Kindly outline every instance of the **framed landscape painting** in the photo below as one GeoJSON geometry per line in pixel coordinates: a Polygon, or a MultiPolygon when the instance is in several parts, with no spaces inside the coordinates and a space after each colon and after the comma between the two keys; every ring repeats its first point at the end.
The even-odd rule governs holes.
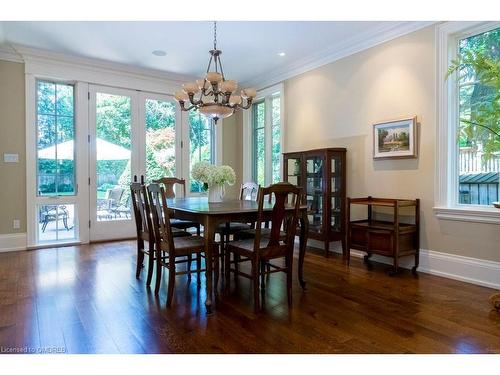
{"type": "Polygon", "coordinates": [[[416,117],[411,118],[402,119],[376,124],[373,127],[373,159],[380,159],[417,158],[417,140],[416,117]]]}

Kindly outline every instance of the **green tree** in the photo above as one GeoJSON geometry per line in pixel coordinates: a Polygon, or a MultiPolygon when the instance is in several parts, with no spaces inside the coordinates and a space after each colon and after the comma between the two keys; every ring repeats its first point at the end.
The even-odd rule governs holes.
{"type": "Polygon", "coordinates": [[[495,153],[500,152],[500,27],[493,30],[464,39],[460,41],[458,57],[453,60],[448,72],[448,76],[457,72],[457,78],[460,88],[459,96],[460,100],[460,110],[459,141],[461,146],[469,146],[477,149],[481,146],[486,161],[495,153]]]}

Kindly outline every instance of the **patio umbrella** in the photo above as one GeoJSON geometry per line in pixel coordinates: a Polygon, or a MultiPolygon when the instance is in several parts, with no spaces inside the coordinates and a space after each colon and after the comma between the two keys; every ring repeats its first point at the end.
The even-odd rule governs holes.
{"type": "MultiPolygon", "coordinates": [[[[128,160],[131,156],[130,150],[121,146],[112,143],[99,138],[97,138],[96,146],[97,150],[97,160],[128,160]]],[[[73,160],[74,156],[74,143],[73,139],[68,141],[64,142],[57,145],[57,156],[58,160],[73,160]]],[[[56,155],[56,146],[54,145],[38,151],[38,158],[43,159],[55,159],[56,155]]]]}

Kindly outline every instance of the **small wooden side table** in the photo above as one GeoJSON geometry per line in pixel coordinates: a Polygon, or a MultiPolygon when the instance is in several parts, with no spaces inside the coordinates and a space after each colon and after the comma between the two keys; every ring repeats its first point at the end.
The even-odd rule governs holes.
{"type": "Polygon", "coordinates": [[[416,276],[416,271],[419,264],[420,234],[420,200],[376,198],[369,196],[365,198],[347,198],[347,259],[348,265],[350,260],[350,249],[356,249],[368,253],[364,258],[366,264],[370,266],[369,260],[372,254],[376,254],[393,258],[393,269],[390,274],[396,274],[399,270],[399,258],[412,255],[415,257],[415,264],[412,268],[412,273],[416,276]],[[373,206],[393,207],[393,217],[392,221],[376,220],[373,217],[373,206]],[[351,221],[351,204],[368,205],[368,210],[367,219],[351,221]],[[414,224],[400,223],[400,207],[414,207],[414,224]]]}

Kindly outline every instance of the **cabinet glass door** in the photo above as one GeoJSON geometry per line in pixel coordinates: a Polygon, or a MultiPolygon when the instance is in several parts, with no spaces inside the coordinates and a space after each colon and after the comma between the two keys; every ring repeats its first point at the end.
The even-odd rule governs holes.
{"type": "Polygon", "coordinates": [[[323,188],[324,182],[323,178],[324,158],[317,156],[314,156],[306,158],[306,189],[308,210],[309,228],[311,232],[322,232],[324,202],[323,201],[323,188]]]}
{"type": "Polygon", "coordinates": [[[331,171],[331,183],[330,187],[331,191],[331,216],[330,220],[331,224],[331,229],[334,231],[341,231],[341,203],[342,195],[341,197],[342,177],[342,167],[341,163],[342,163],[340,156],[333,156],[330,163],[331,171]]]}
{"type": "Polygon", "coordinates": [[[292,184],[297,186],[301,186],[302,182],[301,159],[299,158],[289,158],[286,160],[287,166],[286,170],[287,172],[286,181],[292,184]]]}

